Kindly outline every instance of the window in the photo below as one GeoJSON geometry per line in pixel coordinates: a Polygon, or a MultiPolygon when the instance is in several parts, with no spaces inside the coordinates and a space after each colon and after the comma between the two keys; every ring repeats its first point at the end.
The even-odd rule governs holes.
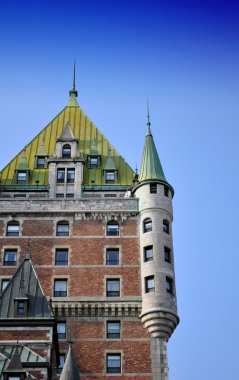
{"type": "Polygon", "coordinates": [[[75,179],[75,169],[67,169],[67,183],[74,183],[75,179]]]}
{"type": "Polygon", "coordinates": [[[57,236],[69,236],[69,222],[67,221],[61,221],[57,223],[57,230],[56,232],[57,236]]]}
{"type": "Polygon", "coordinates": [[[106,288],[106,293],[107,297],[119,297],[120,295],[120,280],[118,279],[107,279],[106,288]]]}
{"type": "Polygon", "coordinates": [[[67,280],[65,279],[61,280],[55,280],[54,283],[54,297],[66,297],[67,295],[67,280]]]}
{"type": "Polygon", "coordinates": [[[107,339],[120,339],[120,322],[118,321],[108,321],[107,324],[107,339]]]}
{"type": "Polygon", "coordinates": [[[170,263],[171,261],[171,251],[168,247],[164,247],[164,258],[166,262],[170,263]]]}
{"type": "Polygon", "coordinates": [[[4,252],[4,260],[3,265],[6,266],[15,266],[17,261],[17,249],[6,249],[4,252]]]}
{"type": "Polygon", "coordinates": [[[19,236],[19,232],[20,228],[19,223],[18,221],[12,221],[7,224],[7,236],[19,236]]]}
{"type": "Polygon", "coordinates": [[[119,249],[117,248],[107,248],[106,251],[106,265],[112,266],[117,265],[115,266],[119,265],[119,249]]]}
{"type": "Polygon", "coordinates": [[[57,329],[58,339],[66,339],[66,322],[58,322],[57,325],[57,329]]]}
{"type": "Polygon", "coordinates": [[[64,183],[65,179],[65,169],[58,169],[57,172],[57,183],[64,183]]]}
{"type": "Polygon", "coordinates": [[[99,157],[97,156],[88,156],[88,167],[91,168],[98,168],[99,166],[99,157]]]}
{"type": "Polygon", "coordinates": [[[65,158],[71,158],[71,146],[69,144],[65,144],[62,149],[62,157],[65,158]]]}
{"type": "Polygon", "coordinates": [[[164,196],[168,197],[169,195],[169,188],[166,186],[164,186],[164,196]]]}
{"type": "Polygon", "coordinates": [[[56,196],[56,198],[64,198],[64,193],[57,193],[56,196]]]}
{"type": "Polygon", "coordinates": [[[10,376],[9,375],[8,380],[20,380],[20,377],[18,376],[10,376]]]}
{"type": "Polygon", "coordinates": [[[107,223],[106,235],[109,236],[118,236],[119,234],[119,225],[118,223],[114,221],[111,221],[107,223]]]}
{"type": "Polygon", "coordinates": [[[143,223],[143,231],[144,233],[152,231],[152,220],[149,218],[148,218],[144,220],[143,223]]]}
{"type": "Polygon", "coordinates": [[[144,260],[145,262],[150,261],[154,260],[153,259],[153,246],[146,246],[148,247],[144,247],[144,260]]]}
{"type": "Polygon", "coordinates": [[[107,373],[112,373],[116,374],[117,373],[121,373],[121,354],[119,353],[108,353],[107,356],[107,373]]]}
{"type": "Polygon", "coordinates": [[[105,171],[105,182],[108,183],[115,183],[116,181],[116,172],[114,171],[105,171]]]}
{"type": "Polygon", "coordinates": [[[7,286],[10,281],[10,279],[2,279],[1,284],[1,292],[3,292],[3,291],[7,286]]]}
{"type": "Polygon", "coordinates": [[[173,294],[173,280],[171,278],[167,277],[166,278],[166,291],[169,293],[173,294]]]}
{"type": "Polygon", "coordinates": [[[64,266],[64,265],[68,265],[68,249],[56,249],[55,258],[55,265],[64,266]]]}
{"type": "Polygon", "coordinates": [[[58,373],[62,373],[61,372],[64,366],[65,360],[65,354],[60,354],[59,357],[59,364],[57,370],[58,373]]]}
{"type": "Polygon", "coordinates": [[[17,174],[17,183],[20,184],[26,184],[27,180],[27,172],[25,171],[18,171],[17,174]]]}
{"type": "Polygon", "coordinates": [[[18,301],[17,304],[17,314],[24,314],[25,312],[25,302],[22,301],[18,301]]]}
{"type": "Polygon", "coordinates": [[[46,163],[45,157],[37,157],[36,162],[36,167],[40,169],[41,168],[45,168],[45,161],[46,163]]]}
{"type": "Polygon", "coordinates": [[[146,293],[153,292],[155,291],[154,276],[149,276],[145,278],[145,291],[146,293]]]}
{"type": "Polygon", "coordinates": [[[167,233],[168,235],[169,233],[169,222],[167,220],[163,220],[163,232],[167,233]]]}
{"type": "Polygon", "coordinates": [[[156,194],[157,192],[157,184],[150,184],[150,193],[152,194],[156,194]]]}
{"type": "Polygon", "coordinates": [[[74,193],[67,193],[66,196],[66,198],[74,198],[74,193]]]}

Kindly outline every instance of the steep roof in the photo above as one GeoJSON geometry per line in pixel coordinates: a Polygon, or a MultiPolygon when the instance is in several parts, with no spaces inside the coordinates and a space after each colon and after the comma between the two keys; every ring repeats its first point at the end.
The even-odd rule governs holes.
{"type": "MultiPolygon", "coordinates": [[[[14,300],[25,299],[27,298],[28,302],[28,311],[27,315],[22,315],[20,319],[53,319],[53,315],[46,297],[41,287],[38,277],[32,264],[30,258],[25,258],[4,290],[0,297],[0,320],[12,319],[16,318],[14,306],[14,300]]],[[[19,321],[19,316],[17,318],[19,321]]]]}
{"type": "Polygon", "coordinates": [[[70,344],[66,359],[61,375],[59,380],[80,380],[79,371],[77,366],[75,360],[72,348],[70,344]]]}
{"type": "Polygon", "coordinates": [[[145,181],[148,180],[157,180],[161,181],[166,182],[166,179],[160,161],[154,141],[151,131],[150,124],[149,120],[147,126],[148,126],[147,131],[141,163],[139,175],[139,182],[145,181]]]}
{"type": "Polygon", "coordinates": [[[105,186],[103,171],[108,157],[109,148],[111,150],[111,154],[118,172],[117,183],[113,186],[127,186],[132,185],[132,181],[134,173],[132,169],[101,132],[84,112],[78,104],[77,99],[77,92],[75,89],[75,80],[73,80],[73,87],[70,93],[70,100],[64,109],[31,141],[12,160],[12,161],[3,168],[0,174],[1,178],[1,185],[6,187],[29,188],[36,185],[36,180],[39,189],[48,185],[48,168],[35,168],[35,156],[43,151],[48,156],[54,155],[57,139],[61,138],[64,129],[69,133],[69,128],[65,126],[70,123],[72,132],[75,138],[79,140],[79,151],[84,154],[86,158],[90,154],[93,146],[101,157],[101,167],[93,170],[86,165],[84,166],[83,185],[92,187],[92,183],[96,186],[105,186]],[[21,165],[23,158],[30,171],[29,181],[27,185],[20,185],[15,183],[15,170],[21,165]],[[44,142],[44,150],[43,147],[43,140],[44,142]]]}

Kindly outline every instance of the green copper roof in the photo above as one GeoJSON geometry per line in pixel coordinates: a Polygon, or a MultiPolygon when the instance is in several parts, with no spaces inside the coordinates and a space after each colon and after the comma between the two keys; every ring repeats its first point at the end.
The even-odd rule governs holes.
{"type": "Polygon", "coordinates": [[[152,135],[151,133],[150,124],[149,120],[148,119],[147,128],[148,126],[143,153],[140,170],[139,177],[139,182],[145,181],[148,180],[158,180],[166,182],[166,179],[162,168],[152,135]]]}
{"type": "Polygon", "coordinates": [[[36,153],[37,156],[42,156],[46,157],[47,155],[45,147],[44,140],[42,139],[37,151],[37,155],[36,153]]]}
{"type": "Polygon", "coordinates": [[[111,149],[109,149],[108,155],[104,168],[104,170],[117,170],[116,166],[115,165],[114,160],[111,154],[111,149]]]}
{"type": "Polygon", "coordinates": [[[98,156],[99,154],[96,143],[95,139],[94,141],[93,139],[90,151],[90,155],[93,156],[98,156]]]}
{"type": "Polygon", "coordinates": [[[26,151],[24,148],[24,150],[21,157],[20,156],[20,160],[17,166],[17,170],[29,170],[28,163],[26,155],[26,151]]]}

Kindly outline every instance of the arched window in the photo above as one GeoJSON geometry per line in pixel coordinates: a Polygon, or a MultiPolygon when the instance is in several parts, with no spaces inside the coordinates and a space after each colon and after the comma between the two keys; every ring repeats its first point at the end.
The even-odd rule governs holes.
{"type": "Polygon", "coordinates": [[[62,149],[62,157],[65,158],[71,158],[71,146],[69,144],[65,144],[62,149]]]}
{"type": "Polygon", "coordinates": [[[108,236],[119,236],[119,226],[118,222],[114,221],[111,221],[107,223],[106,234],[108,236]]]}
{"type": "Polygon", "coordinates": [[[146,218],[145,220],[144,218],[143,225],[143,231],[144,233],[152,231],[152,220],[150,218],[146,218]]]}
{"type": "Polygon", "coordinates": [[[69,222],[67,221],[59,221],[57,224],[56,235],[59,236],[69,236],[69,222]]]}
{"type": "Polygon", "coordinates": [[[167,220],[163,220],[163,232],[167,233],[168,235],[169,233],[169,222],[167,220]]]}
{"type": "Polygon", "coordinates": [[[19,236],[19,234],[20,226],[18,221],[10,221],[9,223],[8,221],[6,235],[9,236],[19,236]]]}

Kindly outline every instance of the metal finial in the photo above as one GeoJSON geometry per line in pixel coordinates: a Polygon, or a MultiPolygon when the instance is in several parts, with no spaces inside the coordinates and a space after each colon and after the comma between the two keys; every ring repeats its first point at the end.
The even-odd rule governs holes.
{"type": "Polygon", "coordinates": [[[149,102],[147,97],[147,121],[148,119],[147,126],[148,126],[147,135],[151,135],[151,131],[150,126],[151,126],[150,119],[149,106],[149,102]]]}
{"type": "Polygon", "coordinates": [[[72,90],[76,91],[75,90],[75,67],[76,61],[74,58],[74,62],[73,75],[73,86],[72,90]]]}

